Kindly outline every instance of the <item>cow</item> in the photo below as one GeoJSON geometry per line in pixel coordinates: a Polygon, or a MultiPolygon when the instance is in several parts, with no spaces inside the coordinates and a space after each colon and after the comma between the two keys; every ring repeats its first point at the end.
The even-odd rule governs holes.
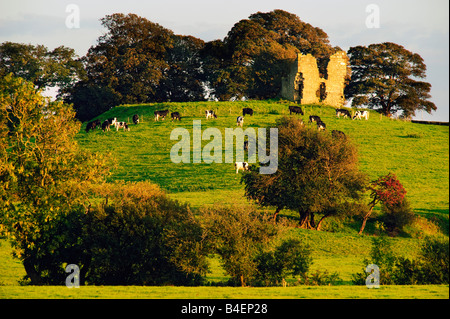
{"type": "Polygon", "coordinates": [[[100,120],[96,119],[98,120],[92,121],[87,123],[86,128],[86,132],[89,132],[89,130],[94,130],[98,125],[100,128],[101,124],[100,120]]]}
{"type": "Polygon", "coordinates": [[[117,118],[108,118],[107,121],[111,124],[109,125],[113,125],[117,122],[117,118]]]}
{"type": "Polygon", "coordinates": [[[345,117],[343,118],[349,117],[347,118],[351,118],[350,112],[348,110],[344,109],[336,109],[336,117],[339,118],[341,116],[345,117]]]}
{"type": "Polygon", "coordinates": [[[206,119],[213,118],[217,118],[217,116],[213,110],[207,110],[205,111],[206,119]]]}
{"type": "Polygon", "coordinates": [[[326,126],[324,122],[320,121],[317,122],[317,127],[319,131],[326,130],[326,126]]]}
{"type": "Polygon", "coordinates": [[[249,164],[246,162],[236,162],[235,161],[234,166],[236,170],[236,173],[237,175],[239,170],[245,171],[248,171],[249,169],[249,164]]]}
{"type": "Polygon", "coordinates": [[[243,127],[244,119],[244,117],[240,116],[238,116],[236,122],[237,122],[237,126],[239,126],[243,127]]]}
{"type": "Polygon", "coordinates": [[[248,141],[244,141],[244,149],[243,147],[244,151],[248,151],[248,146],[249,142],[248,141]]]}
{"type": "Polygon", "coordinates": [[[336,130],[333,130],[332,133],[332,137],[338,139],[346,139],[346,136],[344,132],[336,130]]]}
{"type": "Polygon", "coordinates": [[[139,122],[139,117],[136,113],[135,116],[134,114],[132,120],[135,125],[137,125],[139,122]]]}
{"type": "Polygon", "coordinates": [[[353,115],[353,120],[357,119],[360,120],[364,117],[367,121],[369,117],[369,112],[367,111],[356,111],[354,117],[353,115]]]}
{"type": "Polygon", "coordinates": [[[116,128],[116,132],[117,131],[121,128],[123,128],[124,131],[130,131],[130,130],[126,122],[115,122],[114,124],[116,128]]]}
{"type": "Polygon", "coordinates": [[[170,110],[165,110],[161,111],[154,111],[155,121],[159,121],[159,118],[162,118],[164,120],[167,115],[169,111],[170,110]]]}
{"type": "Polygon", "coordinates": [[[249,108],[243,108],[243,116],[245,116],[247,114],[251,116],[253,116],[253,109],[249,108]]]}
{"type": "Polygon", "coordinates": [[[180,121],[181,119],[180,113],[178,112],[172,112],[171,115],[172,121],[175,120],[176,120],[180,121]]]}
{"type": "Polygon", "coordinates": [[[110,124],[109,120],[105,120],[102,124],[102,129],[105,133],[105,131],[110,131],[110,127],[111,123],[110,124]]]}
{"type": "Polygon", "coordinates": [[[290,115],[292,115],[292,113],[304,115],[304,113],[302,109],[301,108],[301,107],[293,105],[290,105],[289,107],[290,115]]]}
{"type": "Polygon", "coordinates": [[[309,117],[309,123],[317,122],[316,123],[322,122],[322,121],[319,116],[312,115],[310,116],[309,117]]]}

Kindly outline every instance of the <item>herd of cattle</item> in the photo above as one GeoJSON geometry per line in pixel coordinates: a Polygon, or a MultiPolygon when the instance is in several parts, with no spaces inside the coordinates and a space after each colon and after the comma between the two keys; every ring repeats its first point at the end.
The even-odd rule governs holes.
{"type": "MultiPolygon", "coordinates": [[[[98,127],[102,129],[105,132],[110,130],[111,126],[115,127],[117,132],[121,127],[125,131],[129,131],[130,129],[127,123],[122,121],[117,121],[117,118],[108,118],[103,123],[98,119],[88,123],[86,127],[86,133],[98,127]]],[[[365,120],[369,120],[369,111],[356,111],[353,117],[351,115],[349,111],[345,109],[336,109],[336,117],[351,118],[352,120],[365,118],[365,120]]],[[[321,131],[326,130],[326,125],[318,115],[311,115],[309,118],[309,123],[316,123],[318,130],[321,131]]],[[[243,108],[242,112],[242,116],[238,116],[236,120],[236,125],[242,127],[244,123],[244,117],[247,115],[253,116],[254,111],[250,108],[243,108]]],[[[164,120],[169,113],[169,110],[154,111],[154,121],[164,120]]],[[[236,175],[240,170],[244,171],[249,170],[249,164],[246,162],[235,162],[234,166],[236,170],[236,175]]],[[[290,105],[289,108],[290,115],[295,114],[305,115],[301,107],[294,105],[290,105]]],[[[217,119],[217,116],[213,110],[206,110],[205,112],[206,120],[211,119],[217,119]]],[[[333,130],[331,135],[335,138],[346,138],[346,134],[341,131],[333,130]]],[[[171,117],[172,121],[176,120],[181,121],[181,116],[179,112],[172,112],[171,117]]],[[[139,117],[136,113],[132,119],[135,125],[139,123],[139,117]]],[[[244,141],[244,150],[248,150],[248,141],[244,141]]]]}

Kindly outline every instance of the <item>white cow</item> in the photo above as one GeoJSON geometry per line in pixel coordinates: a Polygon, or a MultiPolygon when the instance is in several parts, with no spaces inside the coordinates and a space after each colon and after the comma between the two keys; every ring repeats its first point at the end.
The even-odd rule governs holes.
{"type": "Polygon", "coordinates": [[[355,119],[362,120],[360,119],[364,117],[367,121],[369,118],[369,112],[367,111],[356,111],[354,117],[353,115],[353,120],[355,119]]]}
{"type": "Polygon", "coordinates": [[[244,171],[249,170],[249,166],[247,162],[235,162],[235,164],[234,165],[236,170],[236,174],[238,174],[239,169],[240,170],[244,171]]]}

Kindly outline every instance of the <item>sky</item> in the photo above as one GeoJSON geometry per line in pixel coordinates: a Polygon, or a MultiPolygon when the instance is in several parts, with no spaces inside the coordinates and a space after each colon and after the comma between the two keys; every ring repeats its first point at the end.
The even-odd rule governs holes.
{"type": "Polygon", "coordinates": [[[317,0],[313,1],[295,0],[122,0],[0,0],[0,43],[7,41],[45,45],[50,49],[63,45],[74,49],[80,57],[85,55],[89,49],[105,31],[100,22],[101,17],[114,13],[134,13],[171,30],[176,34],[191,35],[206,41],[224,38],[235,23],[257,12],[268,12],[278,8],[297,15],[301,20],[324,30],[328,34],[331,45],[347,50],[353,46],[387,42],[394,42],[413,52],[421,55],[427,66],[427,76],[425,80],[432,85],[430,100],[435,103],[438,109],[430,115],[425,112],[418,112],[415,118],[420,120],[449,121],[449,0],[410,0],[317,0]],[[76,12],[70,9],[70,5],[76,5],[79,15],[79,25],[74,25],[76,12]]]}

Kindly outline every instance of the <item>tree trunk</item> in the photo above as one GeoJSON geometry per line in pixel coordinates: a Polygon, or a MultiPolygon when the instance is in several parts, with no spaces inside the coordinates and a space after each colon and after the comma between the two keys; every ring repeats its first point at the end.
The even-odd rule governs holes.
{"type": "Polygon", "coordinates": [[[325,218],[329,216],[330,215],[325,214],[320,220],[318,224],[317,225],[316,230],[320,231],[321,225],[321,224],[325,218]]]}
{"type": "Polygon", "coordinates": [[[358,234],[361,235],[363,232],[367,221],[371,214],[374,207],[374,204],[369,210],[367,214],[364,216],[363,220],[362,225],[358,234]]]}
{"type": "Polygon", "coordinates": [[[36,270],[33,263],[27,258],[25,260],[24,258],[23,264],[26,272],[31,281],[31,284],[34,285],[41,285],[43,284],[42,280],[40,276],[36,270]]]}
{"type": "Polygon", "coordinates": [[[307,212],[299,210],[300,218],[299,225],[300,223],[300,228],[310,229],[314,229],[315,227],[314,218],[314,214],[310,212],[307,212]]]}
{"type": "Polygon", "coordinates": [[[278,214],[281,210],[281,208],[279,207],[277,207],[275,212],[273,216],[274,223],[275,221],[276,223],[276,219],[278,214]]]}

